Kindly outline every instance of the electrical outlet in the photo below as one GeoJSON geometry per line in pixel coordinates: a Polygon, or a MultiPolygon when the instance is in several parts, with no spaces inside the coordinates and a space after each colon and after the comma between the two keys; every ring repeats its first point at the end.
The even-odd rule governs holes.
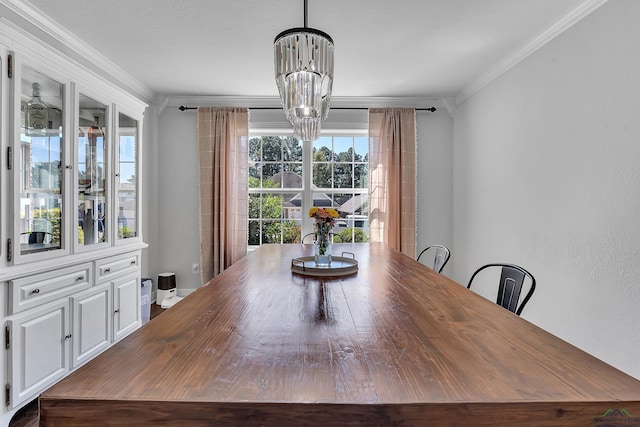
{"type": "Polygon", "coordinates": [[[192,274],[196,275],[200,273],[200,265],[195,263],[193,264],[192,265],[192,274]]]}

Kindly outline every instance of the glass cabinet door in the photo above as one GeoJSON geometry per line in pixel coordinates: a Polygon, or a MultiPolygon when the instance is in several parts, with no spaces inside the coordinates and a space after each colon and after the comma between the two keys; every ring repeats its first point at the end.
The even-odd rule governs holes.
{"type": "Polygon", "coordinates": [[[107,175],[108,144],[107,133],[107,106],[83,94],[79,94],[78,107],[78,119],[77,174],[78,183],[77,190],[78,217],[77,222],[77,243],[82,246],[87,246],[108,241],[108,234],[109,220],[108,216],[107,175]]]}
{"type": "Polygon", "coordinates": [[[17,208],[19,215],[20,253],[25,254],[62,248],[63,236],[62,218],[63,218],[62,175],[64,120],[63,107],[64,85],[27,66],[21,66],[20,111],[20,125],[19,166],[20,170],[19,199],[20,204],[17,208]]]}
{"type": "Polygon", "coordinates": [[[138,190],[137,179],[138,121],[124,114],[118,113],[118,143],[119,151],[118,155],[117,188],[117,205],[118,239],[125,239],[137,237],[139,232],[138,227],[138,190]]]}

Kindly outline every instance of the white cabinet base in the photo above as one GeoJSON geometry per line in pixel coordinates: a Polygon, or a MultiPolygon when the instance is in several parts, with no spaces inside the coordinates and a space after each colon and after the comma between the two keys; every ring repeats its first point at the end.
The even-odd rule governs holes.
{"type": "Polygon", "coordinates": [[[10,392],[10,406],[20,403],[29,397],[43,390],[65,376],[69,370],[69,345],[71,337],[69,331],[69,300],[65,299],[17,316],[6,323],[11,335],[9,352],[10,392]]]}

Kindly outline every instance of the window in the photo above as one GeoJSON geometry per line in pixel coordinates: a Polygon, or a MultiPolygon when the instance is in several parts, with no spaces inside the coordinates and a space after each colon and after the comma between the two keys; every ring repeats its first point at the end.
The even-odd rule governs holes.
{"type": "Polygon", "coordinates": [[[311,232],[311,222],[307,220],[307,213],[312,206],[335,208],[340,214],[333,231],[341,237],[337,240],[362,242],[368,240],[368,137],[360,135],[335,135],[321,137],[312,143],[312,147],[303,147],[302,143],[292,136],[253,136],[249,142],[249,231],[248,242],[249,246],[271,243],[298,243],[307,232],[311,232]]]}

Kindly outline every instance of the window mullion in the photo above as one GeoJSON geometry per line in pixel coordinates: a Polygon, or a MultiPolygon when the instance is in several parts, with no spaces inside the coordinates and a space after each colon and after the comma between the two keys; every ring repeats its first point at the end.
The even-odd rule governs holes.
{"type": "Polygon", "coordinates": [[[308,220],[308,213],[313,204],[313,166],[312,162],[313,156],[313,146],[312,142],[303,142],[303,165],[302,169],[303,183],[303,192],[301,214],[302,237],[309,233],[313,232],[311,221],[308,220]]]}

